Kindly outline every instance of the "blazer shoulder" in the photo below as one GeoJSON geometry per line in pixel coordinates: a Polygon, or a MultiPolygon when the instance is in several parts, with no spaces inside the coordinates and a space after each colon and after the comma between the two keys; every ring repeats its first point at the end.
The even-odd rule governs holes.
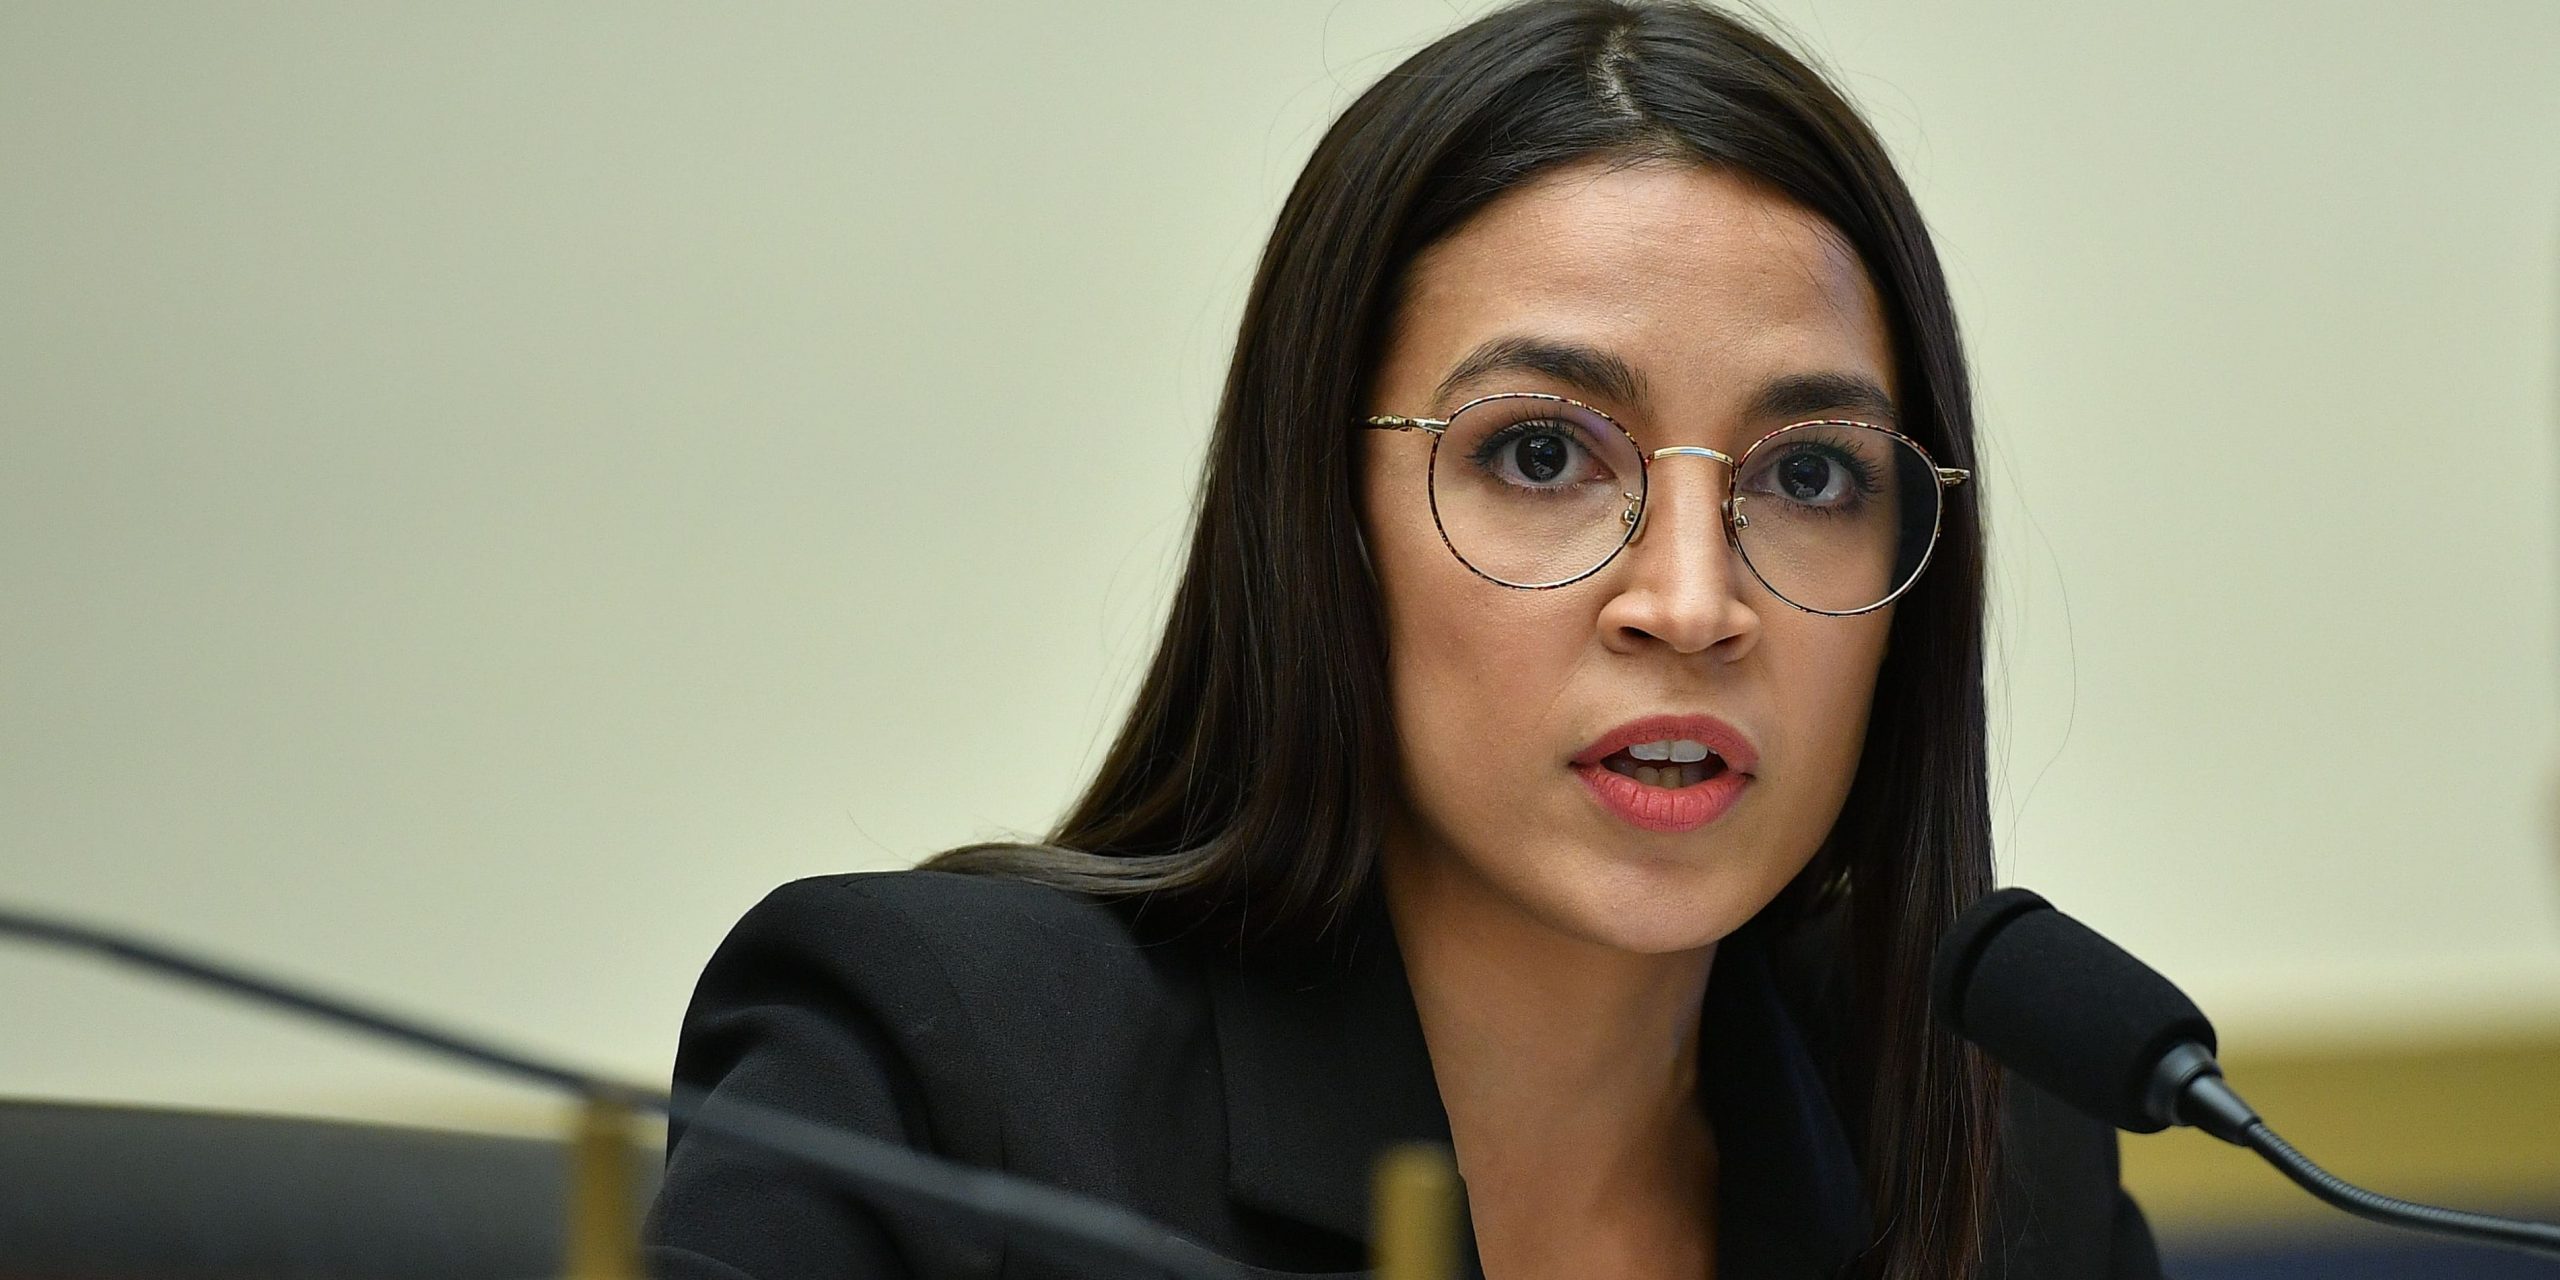
{"type": "Polygon", "coordinates": [[[742,922],[764,923],[768,917],[787,924],[910,926],[991,932],[1029,927],[1052,939],[1071,934],[1091,943],[1130,938],[1123,914],[1105,899],[1018,878],[926,870],[899,870],[821,875],[788,882],[769,892],[742,922]]]}
{"type": "Polygon", "coordinates": [[[828,875],[792,881],[773,890],[739,920],[705,975],[752,975],[797,984],[815,976],[827,986],[928,1019],[935,1008],[958,1005],[994,1035],[1029,1029],[1070,1010],[1086,1017],[1148,1006],[1196,978],[1197,961],[1186,948],[1141,939],[1124,905],[1096,896],[1009,877],[913,870],[828,875]]]}
{"type": "MultiPolygon", "coordinates": [[[[910,871],[823,876],[795,881],[770,891],[735,923],[702,972],[686,1014],[674,1068],[675,1081],[718,1102],[735,1099],[991,1168],[1057,1145],[1038,1125],[1041,1069],[1076,1052],[1118,1054],[1094,1065],[1093,1080],[1124,1076],[1138,1056],[1116,1042],[1089,1049],[1074,1031],[1139,1023],[1128,1014],[1145,990],[1129,931],[1109,903],[1019,880],[910,871]]],[[[667,1177],[652,1228],[660,1266],[687,1258],[698,1275],[713,1257],[745,1274],[976,1274],[987,1269],[980,1247],[893,1212],[857,1212],[822,1181],[776,1176],[769,1159],[731,1144],[690,1141],[684,1124],[670,1123],[667,1177]]]]}
{"type": "Polygon", "coordinates": [[[741,919],[732,934],[802,945],[821,953],[871,952],[872,943],[930,943],[935,950],[1055,960],[1063,956],[1099,964],[1136,951],[1141,946],[1124,909],[1106,899],[1016,878],[922,870],[830,874],[791,881],[772,890],[741,919]]]}

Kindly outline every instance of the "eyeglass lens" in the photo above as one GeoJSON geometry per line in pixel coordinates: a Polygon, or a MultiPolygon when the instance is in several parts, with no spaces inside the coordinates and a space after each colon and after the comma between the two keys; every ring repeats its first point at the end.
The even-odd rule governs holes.
{"type": "MultiPolygon", "coordinates": [[[[1454,417],[1435,448],[1430,488],[1434,512],[1450,548],[1475,571],[1510,586],[1547,587],[1574,581],[1602,567],[1627,541],[1646,495],[1643,457],[1630,436],[1595,411],[1544,396],[1499,396],[1471,404],[1454,417]]],[[[1858,612],[1893,597],[1921,570],[1935,537],[1940,487],[1928,457],[1892,433],[1853,424],[1822,423],[1788,428],[1763,439],[1742,458],[1734,476],[1735,540],[1748,567],[1771,591],[1800,608],[1829,613],[1858,612]]]]}

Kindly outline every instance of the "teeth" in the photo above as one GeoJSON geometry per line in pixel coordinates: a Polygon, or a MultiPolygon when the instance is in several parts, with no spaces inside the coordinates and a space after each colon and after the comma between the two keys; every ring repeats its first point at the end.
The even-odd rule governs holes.
{"type": "Polygon", "coordinates": [[[1674,744],[1666,741],[1630,745],[1627,749],[1629,754],[1638,760],[1655,761],[1674,760],[1674,744]]]}
{"type": "Polygon", "coordinates": [[[1711,753],[1704,745],[1693,740],[1682,739],[1670,744],[1669,758],[1676,762],[1691,763],[1703,761],[1711,753]]]}
{"type": "Polygon", "coordinates": [[[1635,780],[1644,785],[1673,789],[1696,785],[1708,778],[1713,766],[1699,761],[1683,761],[1667,762],[1658,766],[1619,759],[1613,756],[1604,765],[1612,771],[1635,780]]]}
{"type": "Polygon", "coordinates": [[[1631,745],[1626,749],[1629,755],[1638,760],[1657,762],[1692,763],[1702,761],[1714,753],[1703,744],[1693,740],[1681,739],[1658,741],[1631,745]]]}

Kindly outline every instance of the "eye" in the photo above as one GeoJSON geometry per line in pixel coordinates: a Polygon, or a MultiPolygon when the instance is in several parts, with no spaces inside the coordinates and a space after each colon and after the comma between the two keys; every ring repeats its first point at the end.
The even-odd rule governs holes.
{"type": "Polygon", "coordinates": [[[1811,450],[1800,450],[1783,459],[1775,470],[1779,490],[1791,500],[1813,505],[1837,501],[1845,489],[1846,471],[1832,459],[1811,450]]]}
{"type": "Polygon", "coordinates": [[[1876,489],[1876,467],[1847,442],[1815,439],[1787,444],[1774,450],[1774,456],[1754,467],[1741,486],[1810,510],[1845,511],[1857,509],[1876,489]]]}
{"type": "Polygon", "coordinates": [[[1470,460],[1499,483],[1516,488],[1534,490],[1566,488],[1592,480],[1608,470],[1599,463],[1572,424],[1554,420],[1532,420],[1507,425],[1486,438],[1470,451],[1470,460]]]}

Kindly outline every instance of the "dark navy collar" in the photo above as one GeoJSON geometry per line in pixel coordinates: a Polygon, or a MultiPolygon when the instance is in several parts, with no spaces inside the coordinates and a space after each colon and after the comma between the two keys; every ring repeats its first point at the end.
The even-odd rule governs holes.
{"type": "MultiPolygon", "coordinates": [[[[1229,1193],[1239,1202],[1364,1243],[1369,1237],[1369,1165],[1379,1148],[1398,1141],[1449,1142],[1449,1131],[1405,972],[1384,911],[1371,894],[1333,958],[1323,963],[1218,965],[1212,975],[1214,1014],[1226,1088],[1229,1193]]],[[[1866,1215],[1853,1151],[1815,1061],[1781,997],[1753,927],[1721,942],[1702,1009],[1700,1096],[1718,1141],[1718,1280],[1831,1280],[1860,1250],[1866,1215]]],[[[1468,1275],[1480,1275],[1470,1231],[1464,1237],[1468,1275]]]]}

